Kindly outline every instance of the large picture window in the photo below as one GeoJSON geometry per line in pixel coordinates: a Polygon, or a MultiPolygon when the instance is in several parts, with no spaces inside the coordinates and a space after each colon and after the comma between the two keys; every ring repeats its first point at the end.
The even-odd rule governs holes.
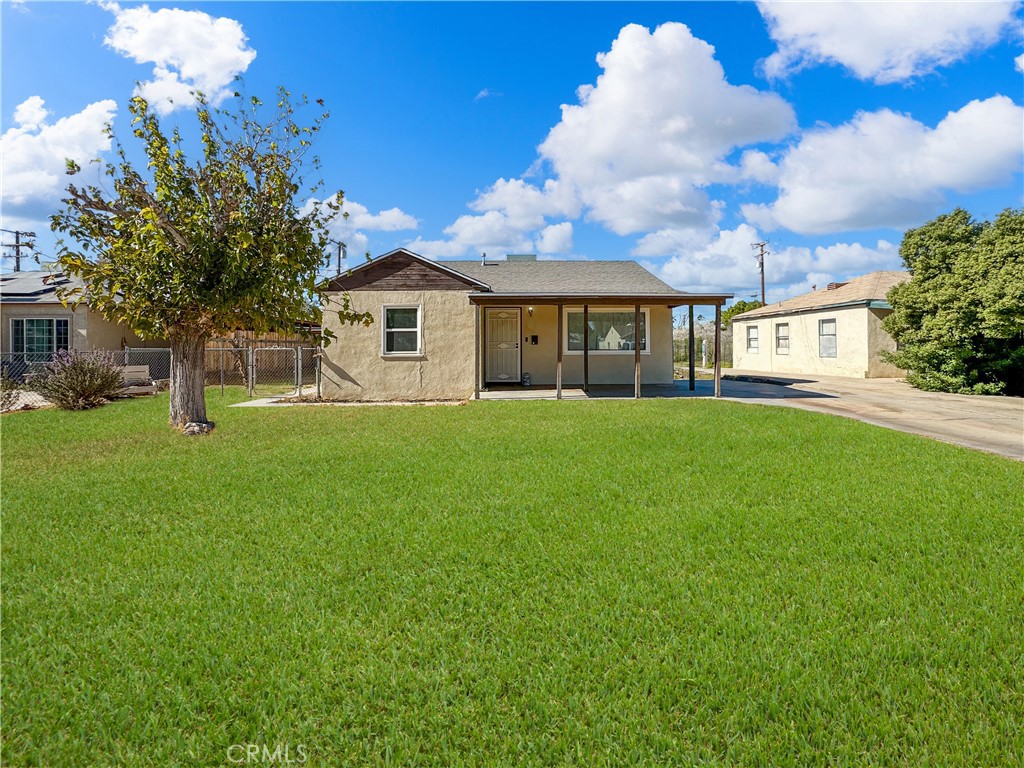
{"type": "Polygon", "coordinates": [[[836,334],[837,324],[835,319],[819,320],[819,357],[824,358],[837,358],[837,339],[836,334]]]}
{"type": "Polygon", "coordinates": [[[59,350],[69,350],[69,320],[65,318],[19,318],[11,320],[12,352],[32,356],[50,355],[59,350]]]}
{"type": "Polygon", "coordinates": [[[383,355],[412,355],[419,354],[421,349],[421,338],[420,307],[416,305],[410,306],[384,306],[383,311],[384,316],[383,331],[383,355]]]}
{"type": "MultiPolygon", "coordinates": [[[[591,353],[605,354],[632,352],[636,349],[635,310],[620,310],[590,309],[588,313],[589,334],[588,341],[588,348],[591,353]]],[[[567,352],[582,353],[584,341],[583,311],[574,309],[567,312],[567,352]]],[[[640,351],[647,352],[647,310],[641,310],[639,337],[640,351]]]]}

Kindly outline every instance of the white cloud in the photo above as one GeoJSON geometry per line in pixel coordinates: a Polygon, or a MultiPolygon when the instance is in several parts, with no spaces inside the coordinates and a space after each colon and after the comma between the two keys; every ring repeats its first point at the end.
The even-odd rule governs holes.
{"type": "Polygon", "coordinates": [[[538,186],[520,179],[500,179],[468,206],[479,215],[461,217],[445,230],[449,240],[411,242],[426,253],[448,256],[520,250],[531,241],[538,249],[549,244],[548,220],[585,217],[620,235],[661,230],[706,232],[718,222],[722,207],[702,190],[709,183],[738,180],[744,172],[754,179],[771,175],[771,159],[751,154],[744,169],[729,165],[726,159],[737,147],[784,138],[796,126],[795,115],[789,104],[775,94],[728,83],[712,46],[694,37],[686,25],[668,22],[652,32],[638,25],[624,26],[608,52],[596,56],[603,71],[595,83],[578,88],[579,104],[562,106],[562,117],[540,146],[537,167],[550,166],[555,176],[538,186]]]}
{"type": "Polygon", "coordinates": [[[536,250],[543,254],[565,254],[572,251],[573,243],[573,225],[570,221],[544,227],[538,236],[536,244],[536,250]]]}
{"type": "MultiPolygon", "coordinates": [[[[357,202],[345,199],[341,213],[335,216],[328,224],[328,233],[333,240],[344,243],[351,258],[355,258],[367,252],[371,239],[367,233],[404,231],[418,229],[418,220],[397,207],[373,213],[365,206],[357,202]]],[[[305,213],[311,210],[313,206],[323,204],[315,200],[310,200],[305,203],[301,210],[305,213]]]]}
{"type": "Polygon", "coordinates": [[[16,107],[14,114],[14,121],[16,125],[23,129],[28,130],[37,129],[43,125],[47,116],[49,115],[49,111],[44,108],[44,100],[39,96],[32,96],[16,107]]]}
{"type": "Polygon", "coordinates": [[[1002,95],[971,102],[958,111],[950,113],[933,129],[905,115],[886,110],[857,114],[850,123],[808,131],[780,162],[779,198],[770,205],[742,206],[747,220],[768,229],[778,225],[805,234],[885,227],[905,227],[937,213],[944,204],[946,191],[969,192],[1011,180],[1013,172],[1019,172],[1024,151],[1024,109],[1002,95]]]}
{"type": "Polygon", "coordinates": [[[542,188],[519,179],[500,179],[480,195],[468,206],[473,210],[481,212],[499,211],[505,216],[510,225],[525,231],[542,227],[547,216],[566,217],[579,216],[580,204],[571,186],[547,179],[542,188]]]}
{"type": "MultiPolygon", "coordinates": [[[[680,290],[736,292],[738,298],[746,298],[753,293],[760,294],[760,275],[752,244],[763,240],[758,230],[748,224],[742,224],[733,230],[722,230],[703,247],[697,248],[682,244],[676,246],[673,256],[661,262],[648,262],[648,266],[664,280],[680,290]]],[[[880,239],[873,248],[859,243],[840,243],[813,248],[769,245],[765,263],[766,292],[771,302],[799,292],[798,287],[815,283],[822,285],[828,281],[867,273],[875,270],[900,268],[898,246],[880,239]]],[[[652,248],[647,255],[656,255],[652,248]]]]}
{"type": "Polygon", "coordinates": [[[1014,59],[1015,64],[1015,68],[1020,72],[1024,73],[1024,53],[1014,59]]]}
{"type": "Polygon", "coordinates": [[[116,103],[110,99],[90,104],[78,113],[60,118],[51,124],[47,122],[48,112],[41,97],[34,95],[15,108],[14,125],[0,137],[0,156],[4,157],[0,171],[0,193],[5,216],[21,216],[37,221],[54,212],[60,197],[70,180],[66,175],[65,159],[71,159],[83,166],[111,147],[111,142],[102,129],[116,116],[116,103]]]}
{"type": "Polygon", "coordinates": [[[190,90],[201,90],[215,105],[231,94],[229,86],[236,76],[245,71],[257,53],[247,45],[247,39],[239,22],[228,18],[215,18],[203,12],[166,8],[153,11],[146,5],[126,8],[110,1],[101,6],[115,15],[115,22],[108,31],[104,41],[109,47],[141,64],[150,63],[154,64],[153,79],[140,83],[139,94],[151,102],[157,113],[166,114],[177,108],[193,105],[190,90]]]}
{"type": "Polygon", "coordinates": [[[1019,6],[1019,2],[990,0],[986,2],[759,2],[758,6],[779,49],[762,63],[766,75],[775,78],[817,63],[838,64],[849,69],[860,79],[883,83],[898,82],[930,73],[939,67],[954,63],[972,52],[995,44],[1013,23],[1019,6]]]}
{"type": "Polygon", "coordinates": [[[693,36],[688,26],[667,22],[652,32],[636,24],[624,27],[608,52],[596,57],[603,70],[596,83],[578,89],[579,104],[562,106],[562,117],[539,148],[540,156],[552,165],[560,182],[577,188],[590,217],[620,235],[657,228],[704,227],[712,220],[713,206],[700,187],[733,177],[737,171],[724,160],[736,147],[784,138],[795,126],[795,117],[791,106],[775,94],[729,83],[711,45],[693,36]]]}
{"type": "Polygon", "coordinates": [[[779,169],[769,156],[763,152],[756,150],[748,150],[743,153],[740,160],[740,173],[742,178],[764,184],[771,184],[777,182],[779,169]]]}

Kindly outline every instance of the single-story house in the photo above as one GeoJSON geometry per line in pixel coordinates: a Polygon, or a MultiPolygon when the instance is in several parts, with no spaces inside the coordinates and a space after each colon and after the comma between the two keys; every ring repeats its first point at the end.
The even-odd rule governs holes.
{"type": "Polygon", "coordinates": [[[865,378],[902,376],[907,372],[881,360],[880,352],[895,349],[895,343],[882,327],[882,320],[893,311],[885,296],[892,287],[910,279],[909,273],[902,271],[877,271],[845,282],[830,283],[826,288],[736,315],[732,318],[733,332],[733,367],[737,369],[774,373],[832,375],[865,378]]]}
{"type": "Polygon", "coordinates": [[[465,400],[492,386],[553,387],[560,398],[563,386],[626,385],[639,397],[640,385],[673,383],[672,308],[687,305],[715,305],[718,312],[730,296],[678,292],[633,261],[538,261],[534,255],[512,256],[505,260],[435,261],[401,248],[356,267],[331,281],[322,324],[338,337],[323,350],[320,388],[325,399],[357,401],[465,400]],[[371,313],[374,323],[367,327],[340,324],[336,313],[346,296],[354,311],[371,313]]]}
{"type": "Polygon", "coordinates": [[[6,361],[15,355],[29,362],[45,361],[57,350],[121,349],[125,347],[167,347],[166,341],[144,341],[124,326],[108,321],[83,303],[74,308],[64,306],[58,297],[58,289],[72,290],[82,285],[80,281],[58,272],[38,271],[20,271],[0,275],[0,349],[6,361]]]}

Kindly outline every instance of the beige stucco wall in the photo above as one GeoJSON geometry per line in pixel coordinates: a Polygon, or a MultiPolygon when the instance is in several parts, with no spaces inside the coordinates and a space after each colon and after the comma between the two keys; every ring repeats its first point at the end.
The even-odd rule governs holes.
{"type": "Polygon", "coordinates": [[[879,340],[869,334],[869,310],[862,306],[776,317],[733,321],[733,367],[739,369],[778,373],[850,376],[863,378],[872,375],[870,361],[873,353],[868,339],[879,340]],[[837,354],[835,358],[819,358],[818,322],[825,319],[836,319],[837,354]],[[776,324],[789,322],[790,349],[788,354],[777,354],[775,342],[776,324]],[[747,352],[747,328],[755,324],[759,329],[759,349],[757,353],[747,352]]]}
{"type": "Polygon", "coordinates": [[[0,307],[0,348],[4,354],[13,353],[11,327],[11,320],[18,318],[69,318],[69,342],[71,349],[84,350],[88,348],[88,309],[81,305],[76,310],[53,304],[7,304],[0,307]]]}
{"type": "Polygon", "coordinates": [[[118,350],[122,348],[122,339],[131,347],[168,347],[167,341],[157,340],[144,341],[124,326],[106,321],[99,313],[93,311],[82,305],[73,310],[57,304],[9,304],[0,306],[0,347],[3,353],[12,353],[11,320],[17,318],[70,318],[69,331],[69,342],[72,349],[82,351],[90,349],[118,350]]]}
{"type": "Polygon", "coordinates": [[[125,346],[136,348],[165,348],[169,346],[168,341],[157,339],[144,340],[124,326],[116,323],[109,322],[98,313],[90,310],[88,314],[88,347],[96,349],[118,350],[125,346]]]}
{"type": "MultiPolygon", "coordinates": [[[[372,313],[375,322],[369,327],[342,325],[337,320],[338,294],[333,295],[324,313],[323,325],[338,336],[325,350],[322,371],[322,393],[325,399],[352,401],[408,401],[467,399],[475,390],[476,332],[475,306],[470,303],[466,291],[351,291],[352,310],[372,313]],[[391,357],[382,355],[382,321],[384,305],[422,305],[422,355],[391,357]]],[[[530,373],[533,386],[555,386],[557,349],[557,307],[535,305],[532,317],[525,304],[521,308],[522,372],[530,373]],[[536,346],[529,342],[534,334],[539,338],[536,346]]],[[[672,311],[666,307],[650,307],[649,314],[651,353],[641,355],[642,383],[672,383],[672,311]]],[[[632,384],[634,374],[634,354],[590,354],[590,381],[594,384],[632,384]]],[[[581,386],[583,381],[583,359],[581,354],[563,355],[563,387],[581,386]]]]}
{"type": "MultiPolygon", "coordinates": [[[[555,386],[557,355],[557,306],[535,306],[533,317],[529,315],[528,306],[522,306],[523,323],[522,332],[524,341],[522,365],[524,373],[530,373],[532,384],[539,386],[555,386]],[[528,340],[533,335],[538,335],[538,345],[532,345],[528,340]]],[[[641,353],[641,381],[646,384],[667,384],[673,381],[672,340],[672,311],[666,307],[649,307],[650,354],[641,353]]],[[[591,384],[632,384],[634,380],[634,356],[632,352],[611,354],[592,352],[589,356],[589,379],[591,384]]],[[[563,387],[577,387],[583,385],[583,355],[578,353],[563,353],[563,387]]],[[[582,310],[582,307],[564,307],[563,311],[582,310]]],[[[633,307],[620,307],[617,311],[632,311],[633,307]]],[[[563,335],[568,327],[567,319],[563,319],[563,335]]]]}
{"type": "Polygon", "coordinates": [[[353,311],[371,313],[375,322],[368,327],[341,325],[336,314],[340,306],[337,293],[332,295],[323,314],[323,326],[338,336],[325,350],[322,362],[322,394],[325,399],[353,401],[393,401],[454,400],[470,398],[474,393],[475,315],[466,291],[359,291],[349,293],[353,311]],[[421,305],[422,353],[416,356],[386,357],[382,353],[383,305],[421,305]]]}
{"type": "Polygon", "coordinates": [[[895,340],[882,328],[882,322],[887,315],[891,314],[891,310],[869,309],[867,319],[867,328],[869,348],[872,352],[868,362],[868,377],[874,378],[885,377],[901,377],[906,375],[907,371],[882,360],[879,353],[883,351],[895,351],[896,347],[895,340]]]}

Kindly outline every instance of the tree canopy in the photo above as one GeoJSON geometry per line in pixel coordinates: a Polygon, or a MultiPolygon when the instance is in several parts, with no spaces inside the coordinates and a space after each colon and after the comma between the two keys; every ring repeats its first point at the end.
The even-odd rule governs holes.
{"type": "Polygon", "coordinates": [[[722,316],[722,323],[724,328],[728,328],[731,324],[732,318],[737,315],[764,306],[762,302],[758,300],[750,301],[740,300],[723,311],[722,316]]]}
{"type": "MultiPolygon", "coordinates": [[[[341,193],[326,201],[300,206],[299,192],[314,196],[321,186],[319,179],[310,184],[304,173],[319,171],[319,160],[308,153],[328,114],[322,111],[310,125],[299,125],[290,93],[281,88],[272,117],[261,119],[266,107],[255,97],[245,101],[237,92],[231,108],[213,108],[200,93],[196,110],[198,159],[188,160],[185,140],[176,127],[168,136],[145,100],[137,96],[130,101],[132,135],[143,145],[147,165],[136,167],[109,125],[107,131],[115,143],[115,160],[102,166],[112,188],[69,185],[63,209],[52,217],[52,229],[69,236],[71,243],[59,243],[58,267],[83,279],[89,305],[109,320],[123,323],[144,338],[165,338],[171,342],[171,422],[205,421],[201,351],[210,337],[243,328],[257,333],[294,329],[297,322],[310,320],[310,304],[322,304],[326,285],[318,276],[327,244],[327,221],[339,212],[343,201],[341,193]]],[[[81,169],[69,160],[68,170],[72,175],[81,169]]]]}
{"type": "Polygon", "coordinates": [[[900,250],[904,266],[911,272],[912,280],[892,288],[887,297],[894,310],[882,323],[897,343],[897,350],[885,356],[894,364],[909,370],[908,381],[920,389],[979,394],[1024,394],[1024,210],[1005,209],[993,222],[976,222],[965,209],[957,209],[905,234],[900,250]]]}

